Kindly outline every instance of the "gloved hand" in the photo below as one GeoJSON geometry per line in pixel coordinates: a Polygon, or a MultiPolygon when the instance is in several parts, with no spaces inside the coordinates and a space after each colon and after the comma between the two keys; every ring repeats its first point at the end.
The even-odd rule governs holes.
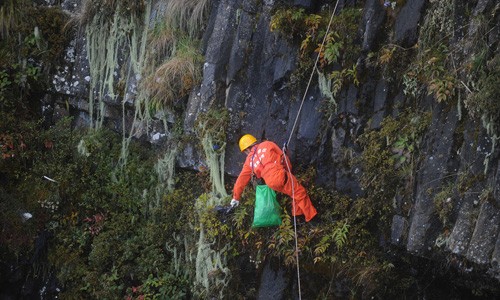
{"type": "Polygon", "coordinates": [[[232,199],[230,203],[231,207],[233,207],[233,208],[238,206],[239,204],[239,200],[233,199],[232,199]]]}

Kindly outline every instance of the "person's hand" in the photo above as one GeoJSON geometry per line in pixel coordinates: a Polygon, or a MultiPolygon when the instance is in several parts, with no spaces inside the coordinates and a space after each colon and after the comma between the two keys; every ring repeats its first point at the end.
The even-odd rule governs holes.
{"type": "Polygon", "coordinates": [[[233,207],[233,208],[238,206],[239,204],[239,200],[233,199],[232,199],[230,203],[231,207],[233,207]]]}

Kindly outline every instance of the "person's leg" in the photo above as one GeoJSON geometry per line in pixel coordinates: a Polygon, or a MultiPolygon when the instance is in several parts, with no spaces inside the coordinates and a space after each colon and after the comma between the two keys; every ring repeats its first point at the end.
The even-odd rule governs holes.
{"type": "Polygon", "coordinates": [[[306,222],[310,221],[317,213],[317,212],[312,203],[309,197],[305,188],[301,185],[293,174],[286,172],[287,181],[286,179],[285,182],[283,192],[291,197],[295,197],[295,203],[297,211],[297,215],[304,214],[306,222]],[[293,187],[293,193],[291,192],[293,187]]]}
{"type": "Polygon", "coordinates": [[[297,180],[294,175],[281,168],[274,168],[271,170],[266,170],[264,179],[269,187],[274,190],[285,194],[295,199],[295,212],[293,209],[293,201],[292,204],[292,216],[304,215],[306,221],[311,220],[317,213],[305,189],[297,180]]]}

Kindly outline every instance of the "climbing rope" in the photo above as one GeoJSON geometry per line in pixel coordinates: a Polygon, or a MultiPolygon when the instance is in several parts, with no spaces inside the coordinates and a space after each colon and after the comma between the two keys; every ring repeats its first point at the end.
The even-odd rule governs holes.
{"type": "MultiPolygon", "coordinates": [[[[298,111],[291,131],[288,140],[283,147],[282,151],[283,151],[288,172],[291,174],[291,169],[287,157],[286,153],[286,149],[287,145],[289,145],[300,115],[305,99],[313,77],[315,72],[317,68],[317,64],[319,60],[320,54],[323,50],[324,45],[327,37],[335,14],[338,6],[339,0],[337,0],[333,11],[330,18],[329,23],[322,42],[317,56],[307,85],[298,111]]],[[[292,185],[292,205],[294,225],[295,251],[296,260],[297,266],[297,274],[298,296],[299,300],[301,300],[301,290],[300,269],[299,256],[298,243],[297,226],[296,215],[295,192],[295,186],[293,177],[291,181],[292,185]]]]}

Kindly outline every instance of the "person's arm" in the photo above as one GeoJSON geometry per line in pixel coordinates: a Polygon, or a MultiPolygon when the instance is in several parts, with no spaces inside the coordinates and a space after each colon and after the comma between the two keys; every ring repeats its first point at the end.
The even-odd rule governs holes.
{"type": "Polygon", "coordinates": [[[247,161],[246,161],[235,183],[233,190],[233,199],[239,201],[243,192],[244,189],[250,180],[251,178],[252,171],[250,167],[247,163],[247,161]]]}

